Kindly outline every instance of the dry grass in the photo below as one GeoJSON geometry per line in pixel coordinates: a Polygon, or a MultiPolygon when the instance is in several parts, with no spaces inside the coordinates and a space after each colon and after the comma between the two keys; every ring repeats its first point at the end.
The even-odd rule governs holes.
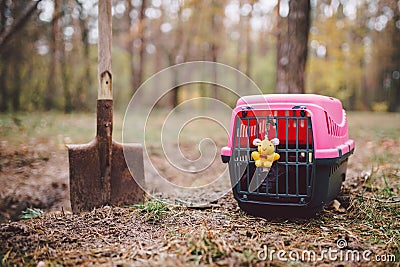
{"type": "MultiPolygon", "coordinates": [[[[361,252],[371,250],[371,260],[377,255],[396,256],[396,262],[390,262],[397,266],[400,258],[400,161],[400,120],[398,114],[349,113],[350,134],[356,141],[356,152],[350,159],[347,179],[338,200],[340,208],[331,207],[326,209],[313,219],[269,220],[248,216],[239,209],[230,193],[208,208],[200,209],[167,206],[155,200],[149,200],[143,205],[122,208],[114,207],[105,207],[81,214],[71,214],[67,211],[48,212],[37,218],[1,224],[0,235],[0,266],[35,266],[41,261],[50,266],[100,265],[107,266],[189,266],[193,265],[228,266],[264,266],[267,262],[274,266],[285,266],[289,264],[297,266],[310,265],[385,265],[389,263],[348,261],[339,258],[333,261],[326,257],[318,262],[295,261],[281,262],[275,256],[273,260],[260,260],[265,245],[270,250],[293,251],[299,253],[308,250],[319,253],[323,250],[337,249],[336,240],[343,239],[347,241],[347,249],[361,252]]],[[[19,150],[23,141],[9,133],[2,136],[2,141],[6,141],[13,146],[1,150],[19,150]]],[[[0,179],[4,179],[5,175],[18,176],[13,170],[17,158],[9,155],[7,164],[0,173],[0,179]]],[[[55,127],[42,136],[39,132],[35,135],[37,139],[50,140],[43,137],[60,134],[65,129],[57,131],[55,127]]],[[[10,124],[6,127],[12,131],[21,131],[9,120],[10,124]]],[[[71,139],[78,140],[79,133],[67,132],[71,139]]],[[[57,143],[51,147],[58,154],[66,152],[56,149],[57,143]]],[[[24,167],[24,174],[29,175],[29,164],[24,167]]],[[[44,165],[54,163],[37,158],[44,165]]],[[[70,121],[70,129],[74,128],[74,121],[70,121]]],[[[88,120],[93,116],[87,116],[88,120]]]]}

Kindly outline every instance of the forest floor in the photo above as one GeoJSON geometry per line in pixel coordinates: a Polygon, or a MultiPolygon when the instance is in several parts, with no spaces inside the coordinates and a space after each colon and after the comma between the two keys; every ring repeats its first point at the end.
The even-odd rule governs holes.
{"type": "MultiPolygon", "coordinates": [[[[399,265],[400,251],[400,114],[350,112],[348,116],[350,136],[356,141],[356,152],[350,157],[346,180],[336,201],[312,219],[280,219],[270,220],[248,216],[240,209],[230,193],[202,209],[167,205],[154,199],[149,199],[142,205],[126,207],[104,207],[80,214],[70,213],[68,178],[68,159],[65,143],[85,143],[93,138],[95,118],[93,114],[72,114],[68,115],[52,113],[30,114],[4,114],[0,116],[0,266],[71,266],[80,265],[123,266],[180,266],[203,265],[232,266],[263,266],[268,263],[274,266],[299,265],[399,265]],[[26,208],[34,208],[45,212],[36,218],[20,220],[20,215],[24,212],[33,217],[35,211],[26,208]]],[[[115,116],[115,137],[121,130],[121,117],[115,116]]],[[[152,157],[161,162],[163,158],[155,152],[152,157]]],[[[217,142],[218,146],[225,145],[217,142]]]]}

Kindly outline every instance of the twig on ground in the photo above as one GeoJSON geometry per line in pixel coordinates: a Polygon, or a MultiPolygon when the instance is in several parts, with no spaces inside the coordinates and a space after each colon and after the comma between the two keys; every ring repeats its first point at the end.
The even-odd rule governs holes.
{"type": "Polygon", "coordinates": [[[364,194],[355,193],[356,196],[361,198],[364,199],[374,201],[385,204],[391,204],[400,203],[400,196],[393,196],[385,200],[380,199],[375,196],[376,197],[370,197],[362,195],[364,194]]]}

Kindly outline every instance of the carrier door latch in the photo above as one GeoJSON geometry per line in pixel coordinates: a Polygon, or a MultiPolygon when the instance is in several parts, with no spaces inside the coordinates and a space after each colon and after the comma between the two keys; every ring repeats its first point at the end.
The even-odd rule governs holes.
{"type": "Polygon", "coordinates": [[[295,105],[297,106],[293,106],[292,109],[293,110],[301,110],[300,113],[301,116],[304,117],[305,117],[306,114],[304,110],[308,108],[307,107],[303,105],[295,105]]]}
{"type": "Polygon", "coordinates": [[[303,105],[295,105],[297,106],[294,106],[291,108],[295,110],[296,109],[304,109],[302,110],[307,109],[307,107],[303,105]]]}
{"type": "Polygon", "coordinates": [[[246,118],[247,116],[247,111],[252,110],[253,110],[253,107],[249,106],[245,106],[247,107],[242,107],[242,118],[246,118]]]}

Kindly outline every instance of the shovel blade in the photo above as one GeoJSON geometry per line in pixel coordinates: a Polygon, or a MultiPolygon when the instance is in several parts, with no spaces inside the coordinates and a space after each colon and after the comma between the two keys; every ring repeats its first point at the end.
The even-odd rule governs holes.
{"type": "Polygon", "coordinates": [[[144,197],[144,193],[140,186],[144,184],[143,151],[141,145],[135,144],[123,145],[113,141],[112,146],[112,156],[111,179],[109,180],[102,178],[100,172],[100,164],[97,139],[89,144],[81,145],[68,145],[70,180],[70,195],[71,207],[73,212],[89,211],[96,207],[100,207],[104,205],[128,205],[143,202],[144,197]],[[128,158],[134,162],[132,171],[134,178],[132,176],[130,171],[127,166],[124,155],[124,149],[128,158]]]}
{"type": "Polygon", "coordinates": [[[143,151],[141,144],[122,144],[113,141],[112,146],[112,160],[111,183],[111,205],[128,205],[143,202],[144,196],[144,192],[140,186],[140,185],[144,185],[144,174],[143,151]],[[133,163],[130,164],[132,171],[127,166],[126,159],[133,163]]]}

